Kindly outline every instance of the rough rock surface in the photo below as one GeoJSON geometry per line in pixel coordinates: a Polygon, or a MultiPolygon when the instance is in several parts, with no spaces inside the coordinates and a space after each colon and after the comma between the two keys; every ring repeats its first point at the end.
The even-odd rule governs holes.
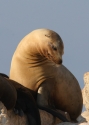
{"type": "MultiPolygon", "coordinates": [[[[14,114],[15,113],[11,110],[7,111],[7,110],[3,104],[4,103],[0,102],[0,125],[28,125],[28,123],[25,115],[22,117],[19,116],[14,114]]],[[[81,122],[86,122],[86,121],[81,115],[78,119],[79,123],[70,123],[68,122],[64,123],[60,123],[61,121],[59,119],[55,118],[50,114],[44,111],[40,110],[41,122],[42,125],[89,125],[89,124],[83,123],[81,122]]]]}
{"type": "MultiPolygon", "coordinates": [[[[83,102],[85,106],[86,110],[86,111],[81,114],[81,116],[79,116],[77,120],[79,122],[77,123],[61,122],[61,120],[58,120],[60,119],[54,117],[50,114],[44,111],[40,110],[39,109],[41,118],[41,124],[44,125],[89,125],[89,72],[88,72],[84,74],[84,84],[85,82],[84,86],[85,85],[82,91],[83,97],[83,102]]],[[[7,111],[7,110],[3,104],[4,103],[0,102],[0,125],[28,125],[28,123],[25,115],[22,117],[19,116],[14,114],[15,113],[11,110],[7,111]]]]}
{"type": "MultiPolygon", "coordinates": [[[[0,125],[28,125],[28,123],[25,115],[22,117],[19,116],[14,114],[15,113],[11,110],[7,111],[6,107],[4,106],[2,102],[0,102],[0,125]]],[[[40,110],[41,122],[42,125],[56,125],[56,124],[61,122],[62,121],[58,119],[53,117],[52,115],[44,111],[40,110]]]]}
{"type": "Polygon", "coordinates": [[[82,93],[83,97],[83,102],[87,111],[89,112],[89,72],[86,72],[84,75],[84,81],[85,85],[82,91],[83,95],[82,93]]]}

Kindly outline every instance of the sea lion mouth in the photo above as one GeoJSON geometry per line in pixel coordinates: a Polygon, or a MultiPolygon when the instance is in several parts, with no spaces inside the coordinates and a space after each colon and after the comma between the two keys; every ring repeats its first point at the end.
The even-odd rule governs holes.
{"type": "Polygon", "coordinates": [[[61,65],[62,64],[62,60],[60,59],[61,60],[56,61],[58,60],[52,60],[54,61],[56,65],[61,65]]]}

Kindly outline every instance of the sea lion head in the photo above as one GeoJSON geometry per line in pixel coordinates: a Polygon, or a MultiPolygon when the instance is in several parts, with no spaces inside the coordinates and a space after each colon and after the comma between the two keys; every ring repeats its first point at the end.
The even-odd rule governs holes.
{"type": "Polygon", "coordinates": [[[45,35],[41,38],[44,39],[43,45],[44,43],[43,47],[44,46],[43,52],[44,50],[44,55],[50,60],[56,64],[60,65],[61,63],[62,65],[62,56],[64,52],[64,47],[63,42],[61,38],[57,33],[53,31],[48,29],[44,29],[43,34],[41,35],[45,35]]]}
{"type": "MultiPolygon", "coordinates": [[[[57,33],[53,32],[52,32],[50,36],[51,37],[49,42],[48,40],[48,49],[49,47],[47,54],[48,58],[50,59],[57,64],[62,64],[62,56],[64,52],[64,46],[61,38],[57,33]]],[[[47,36],[47,35],[46,34],[46,36],[47,36]]]]}
{"type": "MultiPolygon", "coordinates": [[[[64,47],[63,42],[60,36],[55,32],[49,29],[37,29],[33,31],[25,37],[26,38],[22,40],[25,41],[26,41],[24,48],[26,48],[26,51],[31,53],[32,56],[35,56],[40,57],[39,55],[41,55],[41,57],[42,57],[46,57],[49,61],[50,60],[56,64],[60,65],[61,63],[62,65],[62,56],[64,52],[64,47]]],[[[41,59],[43,58],[39,58],[41,59]]]]}

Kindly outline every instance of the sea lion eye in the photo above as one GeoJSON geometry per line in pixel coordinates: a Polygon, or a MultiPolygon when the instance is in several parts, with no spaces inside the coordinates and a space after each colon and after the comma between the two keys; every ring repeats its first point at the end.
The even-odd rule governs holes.
{"type": "Polygon", "coordinates": [[[53,50],[57,51],[57,47],[53,46],[52,47],[53,50]]]}

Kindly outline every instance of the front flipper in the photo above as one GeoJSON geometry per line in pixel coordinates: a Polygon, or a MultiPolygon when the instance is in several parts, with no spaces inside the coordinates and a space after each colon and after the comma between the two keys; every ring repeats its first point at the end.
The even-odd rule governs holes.
{"type": "Polygon", "coordinates": [[[68,118],[67,119],[66,114],[62,115],[64,114],[55,109],[53,109],[49,107],[38,105],[38,108],[42,110],[44,110],[51,114],[55,117],[57,117],[64,122],[70,122],[71,121],[70,118],[68,118]]]}
{"type": "Polygon", "coordinates": [[[25,88],[20,88],[16,89],[17,91],[17,99],[15,107],[15,110],[16,108],[19,112],[21,110],[26,114],[28,121],[29,125],[41,125],[40,116],[38,108],[34,99],[30,92],[31,91],[29,91],[24,87],[25,88]]]}
{"type": "Polygon", "coordinates": [[[24,113],[22,109],[17,107],[13,107],[15,108],[13,110],[15,114],[21,116],[21,117],[24,116],[24,113]]]}

